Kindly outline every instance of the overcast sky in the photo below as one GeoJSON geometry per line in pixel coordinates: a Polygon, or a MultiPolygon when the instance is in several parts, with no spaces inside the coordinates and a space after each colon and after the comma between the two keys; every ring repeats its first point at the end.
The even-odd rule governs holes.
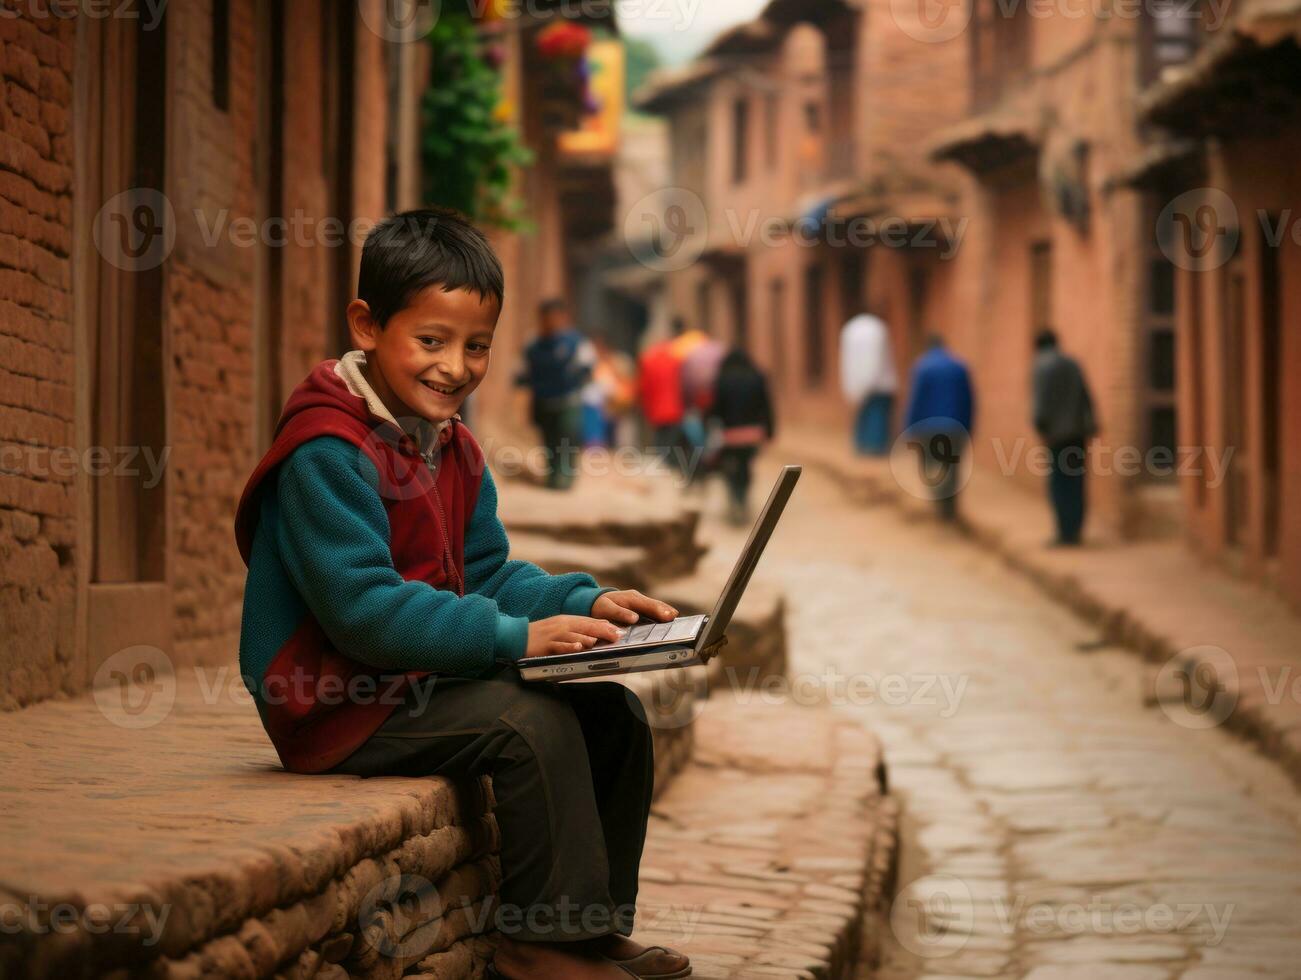
{"type": "Polygon", "coordinates": [[[677,64],[687,60],[697,53],[725,28],[755,17],[769,0],[617,0],[620,30],[629,37],[643,38],[655,46],[666,63],[677,64]]]}

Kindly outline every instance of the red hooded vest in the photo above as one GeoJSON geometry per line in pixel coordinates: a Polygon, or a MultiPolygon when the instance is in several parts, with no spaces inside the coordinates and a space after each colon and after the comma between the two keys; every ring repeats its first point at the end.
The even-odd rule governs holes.
{"type": "MultiPolygon", "coordinates": [[[[456,419],[442,430],[437,475],[433,476],[412,439],[370,413],[364,399],[350,392],[331,360],[319,364],[290,396],[278,423],[273,444],[250,477],[237,508],[235,527],[237,543],[246,566],[249,562],[264,481],[300,444],[322,436],[334,436],[356,445],[376,467],[391,532],[390,545],[394,568],[403,577],[464,595],[464,538],[478,498],[484,466],[484,454],[467,428],[456,419]]],[[[382,671],[354,660],[335,647],[310,611],[268,666],[259,690],[275,696],[261,700],[264,725],[286,769],[303,773],[323,772],[343,761],[384,723],[413,681],[429,672],[409,671],[398,682],[378,680],[382,671]],[[344,694],[361,674],[377,678],[371,686],[354,688],[384,695],[349,699],[344,694]]]]}

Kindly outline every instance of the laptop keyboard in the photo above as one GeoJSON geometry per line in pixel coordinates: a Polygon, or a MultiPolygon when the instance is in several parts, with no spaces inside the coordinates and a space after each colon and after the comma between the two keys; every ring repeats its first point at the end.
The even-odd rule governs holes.
{"type": "Polygon", "coordinates": [[[692,639],[698,631],[699,624],[703,617],[699,616],[689,616],[676,619],[666,623],[644,623],[630,628],[618,641],[603,641],[597,644],[598,648],[614,647],[637,643],[650,642],[650,643],[692,639]]]}

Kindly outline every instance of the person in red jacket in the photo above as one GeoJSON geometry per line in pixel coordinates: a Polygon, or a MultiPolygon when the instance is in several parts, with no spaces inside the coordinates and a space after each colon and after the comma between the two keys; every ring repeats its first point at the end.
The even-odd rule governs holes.
{"type": "Polygon", "coordinates": [[[694,459],[683,430],[685,407],[682,386],[682,361],[674,349],[672,341],[664,341],[646,348],[639,360],[638,394],[642,412],[649,430],[649,447],[652,453],[665,460],[682,475],[689,478],[694,459]]]}

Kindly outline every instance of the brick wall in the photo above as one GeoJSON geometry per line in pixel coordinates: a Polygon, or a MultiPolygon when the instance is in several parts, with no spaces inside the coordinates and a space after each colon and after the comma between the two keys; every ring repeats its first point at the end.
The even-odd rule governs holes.
{"type": "MultiPolygon", "coordinates": [[[[78,23],[30,14],[0,18],[0,450],[0,705],[9,709],[88,686],[107,649],[84,626],[92,527],[78,467],[51,467],[50,450],[70,454],[85,448],[90,396],[77,397],[78,377],[93,378],[92,350],[77,341],[73,319],[74,97],[78,23]]],[[[210,239],[206,230],[260,217],[258,199],[257,0],[236,0],[230,5],[230,107],[220,110],[212,93],[212,0],[192,0],[167,10],[166,194],[176,213],[176,244],[165,265],[164,371],[167,436],[166,604],[155,611],[171,636],[170,656],[177,665],[233,663],[237,650],[244,570],[232,537],[233,508],[259,454],[257,332],[259,247],[224,233],[210,239]]],[[[279,401],[328,350],[335,312],[326,308],[336,252],[317,237],[321,221],[331,216],[323,143],[322,8],[312,0],[290,0],[285,9],[284,198],[270,217],[302,218],[306,236],[282,247],[282,320],[269,326],[281,367],[280,376],[266,381],[279,401]]],[[[359,129],[353,142],[353,215],[375,220],[385,214],[386,46],[357,19],[354,78],[359,129]]],[[[100,202],[86,201],[91,216],[100,202]]]]}
{"type": "Polygon", "coordinates": [[[79,687],[82,679],[75,663],[73,630],[75,595],[75,476],[66,465],[55,465],[50,452],[73,445],[74,375],[70,265],[73,167],[71,127],[74,29],[69,21],[0,18],[0,263],[0,609],[0,707],[8,707],[79,687]]]}

